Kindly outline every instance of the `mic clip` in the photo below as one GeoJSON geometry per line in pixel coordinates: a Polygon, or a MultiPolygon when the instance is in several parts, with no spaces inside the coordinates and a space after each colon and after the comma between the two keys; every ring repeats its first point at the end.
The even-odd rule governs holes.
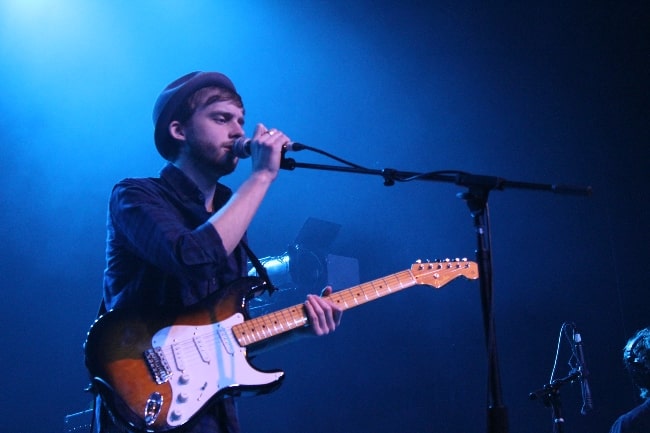
{"type": "Polygon", "coordinates": [[[580,379],[581,375],[580,371],[577,369],[572,369],[566,377],[556,379],[549,383],[544,385],[541,389],[529,393],[529,399],[534,400],[541,399],[543,404],[548,407],[552,404],[550,399],[560,395],[559,394],[560,388],[565,384],[574,382],[580,379]]]}
{"type": "Polygon", "coordinates": [[[280,163],[280,167],[281,169],[290,170],[294,170],[296,166],[296,162],[295,159],[291,158],[287,158],[285,152],[282,152],[281,160],[280,163]]]}

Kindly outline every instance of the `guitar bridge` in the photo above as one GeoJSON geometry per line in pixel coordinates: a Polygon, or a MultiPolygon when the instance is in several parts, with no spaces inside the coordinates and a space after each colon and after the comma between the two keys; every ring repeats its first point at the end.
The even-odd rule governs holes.
{"type": "Polygon", "coordinates": [[[151,374],[158,385],[168,382],[172,374],[170,366],[161,348],[159,346],[151,349],[145,350],[144,355],[151,374]]]}

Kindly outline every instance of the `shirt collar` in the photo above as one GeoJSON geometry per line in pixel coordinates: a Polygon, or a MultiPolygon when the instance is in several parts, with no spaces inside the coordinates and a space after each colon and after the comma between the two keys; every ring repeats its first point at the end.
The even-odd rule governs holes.
{"type": "MultiPolygon", "coordinates": [[[[167,163],[162,169],[159,176],[185,201],[191,201],[204,205],[204,197],[198,186],[177,167],[171,163],[167,163]]],[[[217,181],[214,200],[215,210],[221,208],[230,197],[233,192],[227,187],[217,181]]]]}

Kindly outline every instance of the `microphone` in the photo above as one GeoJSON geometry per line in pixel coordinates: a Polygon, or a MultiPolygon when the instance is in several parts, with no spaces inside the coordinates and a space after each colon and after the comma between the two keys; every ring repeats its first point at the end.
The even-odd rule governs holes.
{"type": "Polygon", "coordinates": [[[581,411],[581,415],[585,415],[593,408],[591,392],[588,381],[589,373],[586,364],[583,349],[581,336],[578,332],[574,332],[574,337],[575,349],[579,364],[580,377],[583,405],[581,411]]]}
{"type": "MultiPolygon", "coordinates": [[[[241,159],[249,158],[251,156],[251,152],[250,148],[251,138],[241,137],[236,139],[232,147],[232,153],[237,157],[241,159]]],[[[294,142],[290,142],[284,146],[283,151],[297,151],[305,149],[308,146],[298,143],[294,142]]]]}

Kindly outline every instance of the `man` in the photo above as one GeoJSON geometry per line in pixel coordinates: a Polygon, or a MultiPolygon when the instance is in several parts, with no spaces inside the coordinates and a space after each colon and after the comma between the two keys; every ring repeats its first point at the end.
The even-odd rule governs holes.
{"type": "Polygon", "coordinates": [[[628,412],[620,416],[611,427],[610,433],[646,433],[650,432],[650,328],[646,328],[637,332],[633,337],[628,340],[623,352],[623,358],[625,366],[632,378],[634,383],[640,390],[640,395],[644,402],[628,412]]]}
{"type": "MultiPolygon", "coordinates": [[[[162,170],[159,178],[126,179],[116,184],[110,198],[107,227],[107,265],[104,276],[104,301],[106,309],[190,306],[226,288],[232,282],[246,275],[249,252],[246,245],[246,232],[265,195],[278,174],[283,150],[291,141],[279,130],[258,124],[249,143],[252,163],[252,173],[234,193],[218,180],[233,172],[239,163],[233,152],[233,143],[244,136],[244,109],[242,101],[229,77],[216,72],[193,72],[178,79],[165,88],[156,101],[153,112],[155,145],[161,156],[169,162],[162,170]]],[[[206,411],[184,427],[182,431],[201,433],[240,432],[234,401],[227,397],[219,400],[206,411]]],[[[326,298],[332,291],[328,286],[322,296],[308,295],[305,304],[310,334],[323,335],[333,332],[340,323],[342,311],[326,298]]],[[[120,431],[104,408],[98,407],[98,432],[120,431]]]]}

